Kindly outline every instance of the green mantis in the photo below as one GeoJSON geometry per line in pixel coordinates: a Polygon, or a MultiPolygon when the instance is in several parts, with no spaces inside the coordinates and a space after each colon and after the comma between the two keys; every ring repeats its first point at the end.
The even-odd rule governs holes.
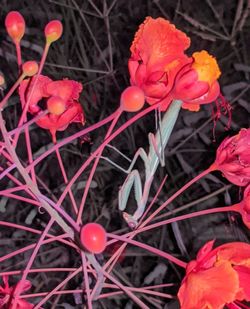
{"type": "Polygon", "coordinates": [[[182,101],[178,100],[174,100],[165,113],[160,126],[155,135],[153,133],[149,133],[149,146],[150,144],[148,155],[143,148],[138,149],[127,171],[128,175],[124,183],[119,191],[118,198],[119,210],[123,211],[123,217],[131,228],[135,228],[138,224],[138,221],[144,213],[154,175],[160,162],[161,166],[165,166],[164,157],[161,156],[165,149],[181,108],[182,101]],[[131,215],[124,211],[127,205],[131,190],[134,185],[135,198],[137,206],[135,213],[131,215]],[[144,161],[145,169],[145,181],[142,189],[142,183],[140,175],[137,169],[132,170],[135,163],[139,156],[144,161]]]}

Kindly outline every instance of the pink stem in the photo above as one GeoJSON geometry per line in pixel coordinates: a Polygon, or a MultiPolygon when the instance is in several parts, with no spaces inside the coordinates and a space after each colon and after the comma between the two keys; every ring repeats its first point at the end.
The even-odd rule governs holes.
{"type": "Polygon", "coordinates": [[[33,163],[29,166],[27,168],[28,172],[33,166],[35,166],[39,163],[45,158],[47,157],[57,149],[67,144],[68,144],[74,140],[89,133],[111,121],[115,116],[116,112],[114,112],[114,113],[97,123],[72,135],[64,139],[63,141],[59,142],[53,146],[45,152],[39,157],[35,159],[33,163]]]}
{"type": "MultiPolygon", "coordinates": [[[[27,127],[26,126],[25,131],[26,148],[27,149],[28,157],[29,164],[32,164],[33,160],[33,156],[32,151],[30,139],[29,128],[27,127]]],[[[31,170],[31,178],[34,183],[37,184],[36,179],[36,175],[35,170],[33,167],[31,170]]],[[[26,118],[25,120],[27,120],[26,118]]]]}
{"type": "Polygon", "coordinates": [[[8,92],[0,103],[0,109],[3,109],[6,104],[8,101],[8,100],[20,84],[23,79],[25,78],[25,74],[22,74],[8,92]]]}
{"type": "Polygon", "coordinates": [[[130,239],[124,236],[120,236],[113,234],[107,233],[107,235],[109,238],[116,239],[121,241],[126,242],[135,246],[137,246],[155,254],[169,260],[179,266],[183,268],[186,268],[187,263],[182,261],[175,257],[170,254],[164,252],[158,249],[140,242],[130,239]]]}
{"type": "MultiPolygon", "coordinates": [[[[141,228],[138,229],[128,233],[120,237],[125,237],[127,240],[132,238],[137,234],[141,232],[147,231],[154,228],[174,222],[175,222],[191,218],[198,216],[220,212],[224,212],[233,211],[239,212],[239,204],[237,204],[230,206],[226,207],[214,208],[215,209],[204,210],[190,214],[185,215],[173,218],[154,224],[141,228]]],[[[126,247],[126,243],[124,243],[113,255],[110,259],[103,267],[105,269],[111,264],[112,260],[120,258],[119,257],[119,256],[125,248],[126,247]]],[[[115,241],[108,241],[108,245],[112,244],[115,241]]],[[[113,267],[113,265],[112,265],[109,270],[110,272],[113,267]]],[[[131,243],[128,240],[127,243],[131,243]]],[[[111,235],[114,236],[114,234],[111,235]]],[[[115,239],[115,237],[112,238],[115,239]]]]}
{"type": "MultiPolygon", "coordinates": [[[[91,170],[91,171],[85,186],[84,192],[77,217],[77,221],[75,221],[79,224],[80,223],[82,219],[82,215],[88,192],[94,175],[101,156],[103,151],[105,147],[105,145],[101,147],[99,147],[99,151],[96,158],[91,170]]],[[[109,137],[113,130],[118,120],[122,113],[122,110],[119,108],[116,113],[116,115],[111,124],[106,135],[104,140],[105,140],[109,137]]]]}
{"type": "Polygon", "coordinates": [[[0,191],[0,195],[6,193],[10,193],[20,191],[25,190],[27,189],[27,185],[23,185],[22,183],[22,185],[15,187],[10,188],[3,190],[0,191]]]}
{"type": "Polygon", "coordinates": [[[131,292],[129,288],[123,285],[117,280],[113,277],[109,275],[110,274],[104,271],[103,270],[104,275],[110,280],[112,281],[123,291],[139,306],[143,309],[151,309],[146,305],[136,296],[131,292]]]}
{"type": "Polygon", "coordinates": [[[15,163],[13,163],[13,164],[8,167],[9,168],[4,169],[0,175],[0,181],[2,179],[7,175],[14,169],[17,167],[15,163]]]}
{"type": "MultiPolygon", "coordinates": [[[[50,272],[71,272],[76,270],[78,268],[38,268],[36,269],[34,268],[29,270],[29,274],[34,273],[36,274],[50,272]]],[[[5,276],[9,276],[20,275],[22,272],[22,270],[15,270],[17,271],[12,271],[0,272],[0,277],[5,276]]]]}
{"type": "MultiPolygon", "coordinates": [[[[12,252],[1,257],[0,258],[0,263],[1,263],[7,259],[11,258],[17,255],[25,252],[32,249],[36,246],[36,243],[35,243],[22,248],[12,252]]],[[[43,245],[49,243],[51,243],[65,237],[64,233],[63,235],[55,236],[53,238],[47,239],[42,242],[43,245]]]]}
{"type": "MultiPolygon", "coordinates": [[[[239,204],[235,204],[235,205],[225,207],[221,207],[210,209],[203,210],[199,211],[189,214],[184,215],[169,219],[161,221],[157,223],[153,224],[143,227],[139,227],[138,230],[135,231],[136,234],[153,229],[163,225],[169,224],[175,222],[200,216],[209,214],[221,212],[225,212],[234,211],[239,212],[238,207],[239,204]]],[[[125,235],[129,235],[129,232],[128,234],[125,235]]]]}
{"type": "MultiPolygon", "coordinates": [[[[0,221],[0,225],[18,229],[23,230],[36,234],[42,234],[42,231],[20,225],[13,223],[4,221],[0,221]]],[[[52,238],[57,241],[61,242],[76,250],[78,250],[78,246],[74,244],[74,243],[63,238],[67,237],[67,234],[63,234],[58,236],[50,235],[52,234],[47,234],[48,239],[49,238],[52,238]],[[55,238],[56,236],[56,240],[55,238]],[[61,238],[58,238],[59,237],[61,238]]],[[[3,258],[2,256],[1,258],[3,258]]]]}
{"type": "Polygon", "coordinates": [[[45,228],[38,241],[26,266],[24,270],[21,278],[14,292],[14,296],[13,309],[16,309],[18,299],[21,292],[23,288],[23,285],[26,279],[34,261],[41,246],[44,240],[44,239],[47,235],[47,234],[54,222],[55,221],[51,218],[49,222],[45,228]]]}
{"type": "MultiPolygon", "coordinates": [[[[35,199],[35,196],[30,191],[27,186],[28,185],[24,185],[17,179],[12,175],[8,173],[7,174],[8,178],[14,183],[18,185],[19,186],[23,186],[27,188],[24,189],[26,193],[35,199]]],[[[0,171],[3,170],[2,167],[0,167],[0,171]]],[[[0,178],[1,180],[1,176],[0,178]]]]}
{"type": "MultiPolygon", "coordinates": [[[[68,179],[64,166],[60,153],[59,149],[56,149],[56,153],[59,165],[63,176],[64,182],[66,184],[68,183],[68,179]]],[[[74,196],[70,187],[69,194],[70,198],[73,206],[73,208],[75,212],[76,215],[78,211],[78,210],[74,196]]]]}
{"type": "Polygon", "coordinates": [[[65,219],[74,229],[76,232],[80,232],[80,227],[72,218],[64,209],[60,207],[60,203],[58,206],[58,203],[55,203],[51,200],[45,196],[43,195],[38,195],[39,199],[41,199],[45,201],[65,219]]]}
{"type": "Polygon", "coordinates": [[[7,193],[3,192],[5,193],[0,193],[4,196],[18,200],[31,204],[32,204],[39,207],[40,206],[40,202],[30,199],[25,197],[10,193],[6,192],[7,193]]]}
{"type": "Polygon", "coordinates": [[[21,126],[14,129],[8,132],[8,136],[11,136],[17,133],[18,131],[20,135],[20,132],[34,123],[38,120],[43,117],[47,114],[49,113],[47,112],[49,111],[45,110],[43,111],[42,111],[37,115],[33,118],[21,126]]]}
{"type": "Polygon", "coordinates": [[[150,204],[147,208],[140,220],[139,223],[140,224],[141,224],[146,216],[147,215],[154,204],[162,189],[166,181],[168,176],[166,175],[160,185],[155,195],[150,204]]]}
{"type": "Polygon", "coordinates": [[[98,155],[98,153],[102,147],[104,147],[108,144],[117,136],[133,123],[151,111],[157,108],[160,103],[151,106],[141,112],[137,114],[132,118],[120,127],[103,142],[92,154],[84,163],[69,182],[65,189],[64,190],[58,201],[58,204],[61,204],[63,201],[70,188],[77,179],[88,166],[93,159],[98,155]]]}
{"type": "Polygon", "coordinates": [[[39,308],[52,296],[62,287],[66,284],[67,284],[67,282],[73,278],[81,271],[81,267],[80,267],[74,271],[69,275],[59,284],[52,290],[48,293],[46,293],[46,295],[34,308],[34,309],[38,309],[39,308]]]}
{"type": "MultiPolygon", "coordinates": [[[[49,50],[50,44],[48,43],[46,43],[40,63],[37,75],[35,77],[34,83],[31,89],[30,95],[29,96],[23,108],[22,114],[18,124],[18,127],[22,126],[24,121],[25,121],[27,113],[30,103],[31,99],[36,88],[37,83],[45,62],[49,50]]],[[[16,145],[20,134],[20,131],[17,131],[14,138],[13,145],[16,145]]]]}
{"type": "Polygon", "coordinates": [[[82,263],[83,267],[83,274],[85,286],[86,293],[88,306],[89,309],[92,309],[91,295],[90,292],[89,279],[87,278],[89,278],[87,270],[87,261],[86,256],[84,252],[81,252],[82,263]]]}
{"type": "Polygon", "coordinates": [[[143,227],[149,223],[155,216],[165,208],[176,198],[193,184],[199,180],[206,175],[210,173],[213,169],[213,167],[210,167],[204,171],[191,180],[175,193],[164,203],[156,210],[141,224],[139,228],[143,227]]]}
{"type": "Polygon", "coordinates": [[[20,41],[16,41],[15,44],[17,56],[17,60],[19,71],[19,73],[22,72],[22,61],[21,52],[20,41]]]}

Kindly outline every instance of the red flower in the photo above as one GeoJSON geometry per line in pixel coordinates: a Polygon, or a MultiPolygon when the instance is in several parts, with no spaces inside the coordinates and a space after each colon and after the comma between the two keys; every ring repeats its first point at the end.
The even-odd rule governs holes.
{"type": "Polygon", "coordinates": [[[225,139],[221,144],[217,150],[216,161],[215,159],[214,168],[220,170],[227,179],[234,184],[240,186],[247,186],[250,182],[250,129],[241,129],[237,135],[225,139]]]}
{"type": "Polygon", "coordinates": [[[250,245],[245,243],[237,242],[225,244],[218,247],[212,250],[214,241],[210,241],[198,252],[196,260],[191,261],[187,266],[186,271],[186,275],[182,282],[181,286],[178,293],[178,297],[181,305],[181,309],[222,309],[225,305],[230,304],[228,308],[233,308],[233,302],[237,300],[239,301],[243,300],[250,301],[250,245]]]}
{"type": "MultiPolygon", "coordinates": [[[[12,308],[14,293],[19,283],[18,283],[14,286],[10,287],[8,281],[8,276],[3,276],[3,280],[4,286],[0,286],[0,308],[5,308],[3,309],[12,308]]],[[[18,299],[17,304],[17,309],[30,309],[34,308],[34,306],[23,299],[18,299]]],[[[23,285],[21,289],[21,293],[26,291],[30,289],[31,285],[30,281],[26,280],[25,280],[23,285]]]]}
{"type": "Polygon", "coordinates": [[[131,56],[128,63],[130,74],[130,79],[131,85],[140,87],[144,92],[148,103],[153,104],[162,99],[162,110],[167,109],[164,103],[164,99],[172,88],[173,86],[176,75],[184,65],[190,62],[190,59],[184,54],[184,50],[188,48],[190,44],[190,40],[184,33],[177,29],[165,19],[161,18],[154,19],[150,17],[147,17],[135,35],[135,37],[131,47],[131,56]]]}
{"type": "Polygon", "coordinates": [[[245,225],[250,229],[250,185],[248,185],[244,192],[244,196],[243,199],[239,205],[239,211],[242,217],[242,219],[245,225]]]}
{"type": "Polygon", "coordinates": [[[32,92],[32,96],[29,100],[29,106],[28,111],[34,115],[38,114],[42,109],[40,102],[42,105],[42,99],[55,98],[50,101],[49,113],[41,118],[36,122],[38,126],[50,130],[54,143],[56,140],[56,131],[62,131],[66,129],[71,122],[79,122],[84,124],[84,116],[82,108],[79,102],[78,103],[79,96],[82,90],[82,85],[75,81],[66,79],[59,81],[53,81],[46,76],[40,75],[36,83],[34,91],[32,90],[36,77],[22,81],[22,82],[19,88],[19,93],[22,105],[23,107],[32,92]],[[62,109],[63,102],[65,105],[62,109]],[[60,104],[60,110],[58,109],[60,104]]]}
{"type": "Polygon", "coordinates": [[[183,67],[177,75],[175,81],[174,86],[169,96],[169,101],[172,101],[174,99],[178,99],[183,101],[182,107],[189,110],[193,111],[197,111],[200,109],[200,105],[203,104],[210,103],[217,99],[220,93],[220,89],[219,84],[217,81],[221,73],[217,63],[216,59],[203,50],[203,51],[194,53],[192,62],[183,67]]]}
{"type": "Polygon", "coordinates": [[[176,99],[184,101],[182,107],[194,111],[198,111],[201,104],[211,103],[212,101],[216,100],[220,93],[220,88],[217,80],[220,75],[220,70],[215,58],[211,56],[205,51],[197,52],[190,58],[183,53],[190,46],[190,40],[184,33],[177,29],[165,19],[161,18],[154,19],[149,16],[139,28],[131,47],[131,56],[128,63],[131,85],[140,87],[145,92],[146,100],[151,105],[161,100],[161,110],[165,112],[172,100],[176,99]]]}

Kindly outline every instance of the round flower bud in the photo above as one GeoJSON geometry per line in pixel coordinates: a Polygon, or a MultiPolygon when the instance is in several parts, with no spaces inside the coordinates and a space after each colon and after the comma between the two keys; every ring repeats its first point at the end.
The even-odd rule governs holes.
{"type": "Polygon", "coordinates": [[[46,25],[45,30],[44,30],[47,42],[47,43],[51,43],[57,40],[61,37],[63,29],[62,23],[58,20],[52,20],[46,25]]]}
{"type": "Polygon", "coordinates": [[[20,42],[20,41],[24,34],[25,30],[25,21],[23,17],[19,12],[15,11],[12,11],[8,13],[5,19],[5,26],[8,33],[14,42],[20,42]]]}
{"type": "Polygon", "coordinates": [[[55,96],[53,96],[49,98],[47,102],[47,108],[49,112],[50,113],[56,115],[60,115],[65,111],[66,107],[65,101],[59,97],[55,96]]]}
{"type": "Polygon", "coordinates": [[[23,72],[25,75],[30,77],[35,75],[36,73],[37,75],[38,70],[38,66],[37,62],[33,61],[28,61],[24,63],[22,67],[23,72]]]}
{"type": "Polygon", "coordinates": [[[88,223],[82,227],[80,234],[80,238],[81,242],[85,249],[92,253],[97,254],[101,253],[105,250],[107,241],[106,231],[105,230],[100,224],[94,223],[88,223]]]}
{"type": "Polygon", "coordinates": [[[139,87],[135,86],[132,86],[128,87],[123,91],[121,95],[120,102],[121,106],[124,111],[132,112],[136,112],[140,110],[144,105],[145,101],[145,97],[144,93],[139,87]]]}

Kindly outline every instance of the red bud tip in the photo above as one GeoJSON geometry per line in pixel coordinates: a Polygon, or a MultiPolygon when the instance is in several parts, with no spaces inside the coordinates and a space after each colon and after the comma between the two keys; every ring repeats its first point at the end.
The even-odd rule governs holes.
{"type": "Polygon", "coordinates": [[[66,107],[65,101],[59,97],[55,96],[53,96],[49,98],[47,102],[47,108],[49,112],[50,113],[56,115],[60,115],[65,111],[66,107]]]}
{"type": "Polygon", "coordinates": [[[33,61],[28,61],[24,63],[22,67],[23,72],[25,75],[30,77],[35,75],[38,71],[38,66],[37,62],[33,61]]]}
{"type": "Polygon", "coordinates": [[[135,86],[131,86],[129,87],[128,87],[122,92],[120,102],[121,106],[124,111],[132,112],[136,112],[140,110],[143,106],[145,102],[145,97],[144,93],[139,87],[135,86]]]}
{"type": "Polygon", "coordinates": [[[47,42],[47,43],[51,43],[57,40],[61,37],[63,29],[62,23],[58,20],[52,20],[46,25],[45,30],[45,34],[47,42]]]}
{"type": "Polygon", "coordinates": [[[25,21],[23,17],[19,12],[15,11],[12,11],[8,13],[5,19],[5,26],[7,31],[9,35],[15,43],[20,42],[24,34],[25,30],[25,21]]]}
{"type": "Polygon", "coordinates": [[[90,252],[96,254],[102,253],[105,249],[106,248],[107,238],[105,229],[99,224],[95,223],[88,223],[82,227],[80,234],[80,239],[83,246],[90,252]]]}

